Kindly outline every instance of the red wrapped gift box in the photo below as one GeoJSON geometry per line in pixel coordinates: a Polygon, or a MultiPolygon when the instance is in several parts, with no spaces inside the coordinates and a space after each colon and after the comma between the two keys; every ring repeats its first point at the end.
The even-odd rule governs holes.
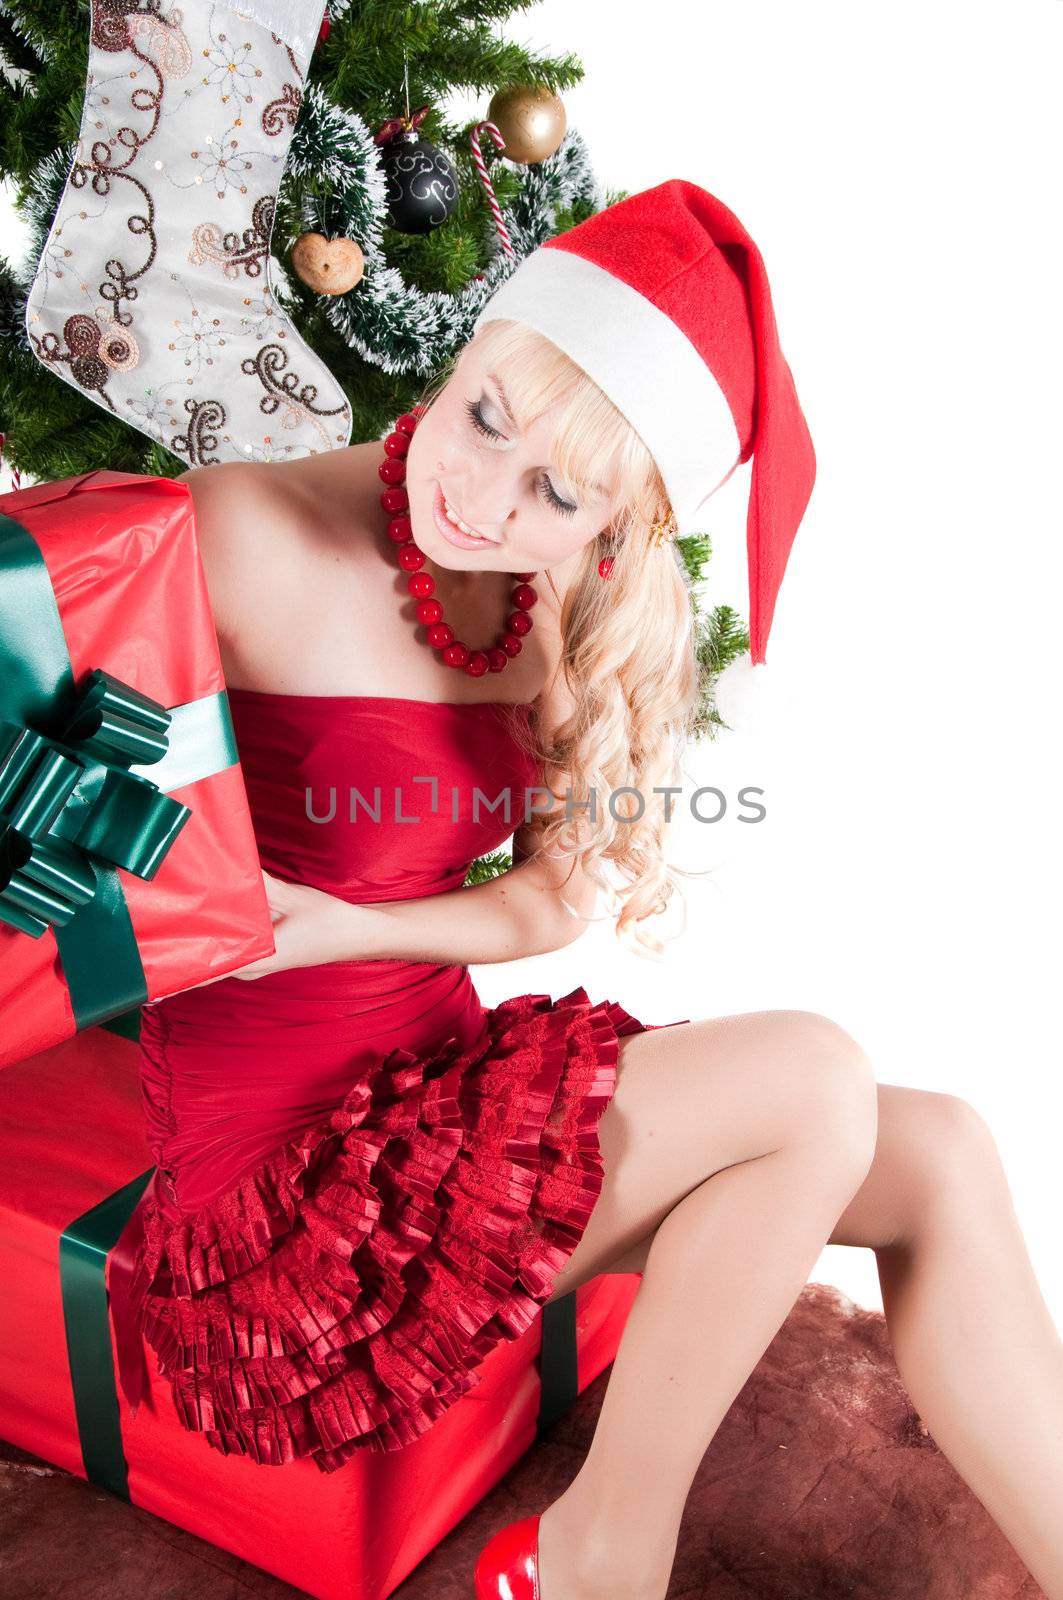
{"type": "Polygon", "coordinates": [[[96,1026],[0,1074],[0,1437],[96,1483],[323,1600],[383,1600],[534,1443],[539,1431],[612,1361],[639,1281],[637,1275],[602,1275],[545,1308],[519,1340],[499,1344],[480,1367],[480,1380],[407,1449],[383,1454],[366,1450],[333,1474],[322,1474],[307,1457],[275,1468],[213,1451],[199,1435],[183,1430],[149,1348],[149,1391],[134,1417],[117,1382],[107,1294],[115,1240],[152,1170],[143,1132],[136,1041],[96,1026]]]}
{"type": "Polygon", "coordinates": [[[270,954],[276,947],[233,733],[208,592],[196,541],[193,503],[186,484],[137,474],[98,471],[0,496],[0,1054],[0,1067],[22,1059],[87,1027],[270,954]]]}

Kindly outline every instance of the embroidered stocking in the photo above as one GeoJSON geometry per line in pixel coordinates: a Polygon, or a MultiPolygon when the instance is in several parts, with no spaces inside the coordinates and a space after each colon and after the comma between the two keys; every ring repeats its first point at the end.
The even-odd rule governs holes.
{"type": "Polygon", "coordinates": [[[27,332],[39,360],[104,408],[196,465],[230,459],[281,459],[320,453],[348,443],[352,415],[342,391],[275,302],[269,286],[269,246],[278,189],[324,7],[321,0],[94,0],[86,95],[76,156],[28,297],[27,332]]]}

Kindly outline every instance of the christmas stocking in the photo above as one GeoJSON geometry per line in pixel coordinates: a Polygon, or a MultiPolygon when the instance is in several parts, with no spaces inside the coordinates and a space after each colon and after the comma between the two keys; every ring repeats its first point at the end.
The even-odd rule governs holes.
{"type": "Polygon", "coordinates": [[[103,407],[195,465],[230,459],[284,459],[320,453],[348,443],[351,413],[341,389],[275,303],[269,284],[269,249],[277,193],[325,0],[97,0],[93,0],[87,89],[76,156],[27,300],[27,332],[39,360],[103,407]]]}

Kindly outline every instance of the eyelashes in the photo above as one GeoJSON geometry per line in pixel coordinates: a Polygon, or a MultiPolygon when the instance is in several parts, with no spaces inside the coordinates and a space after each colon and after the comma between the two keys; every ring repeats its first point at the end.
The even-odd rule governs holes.
{"type": "Polygon", "coordinates": [[[578,508],[574,505],[565,501],[558,497],[549,481],[544,475],[540,480],[541,487],[540,492],[542,497],[546,500],[561,514],[567,516],[573,516],[578,508]]]}
{"type": "MultiPolygon", "coordinates": [[[[545,473],[538,481],[540,497],[550,504],[560,515],[573,516],[579,507],[559,498],[545,473]]],[[[481,435],[496,440],[504,436],[485,422],[480,409],[480,402],[465,401],[465,409],[471,423],[481,435]]]]}
{"type": "Polygon", "coordinates": [[[499,431],[491,427],[485,422],[480,411],[480,402],[466,402],[464,407],[473,425],[481,434],[496,439],[502,437],[499,431]]]}

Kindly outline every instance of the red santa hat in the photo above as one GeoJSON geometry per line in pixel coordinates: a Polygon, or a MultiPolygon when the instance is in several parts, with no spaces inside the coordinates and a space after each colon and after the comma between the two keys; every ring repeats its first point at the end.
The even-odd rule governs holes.
{"type": "Polygon", "coordinates": [[[604,391],[642,437],[661,473],[681,536],[700,531],[697,512],[739,464],[753,458],[747,520],[751,657],[762,663],[788,555],[815,482],[815,453],[788,364],[781,351],[766,271],[758,248],[741,223],[721,201],[692,182],[674,178],[608,207],[529,253],[487,302],[474,325],[505,317],[536,328],[573,359],[604,391]]]}

